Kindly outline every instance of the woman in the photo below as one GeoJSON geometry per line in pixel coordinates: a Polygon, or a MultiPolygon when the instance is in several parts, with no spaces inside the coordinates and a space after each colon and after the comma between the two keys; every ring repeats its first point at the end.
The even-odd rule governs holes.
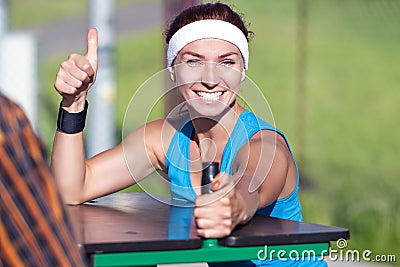
{"type": "MultiPolygon", "coordinates": [[[[163,172],[171,184],[171,194],[175,201],[195,204],[194,213],[198,234],[206,238],[217,238],[229,235],[236,225],[249,221],[255,213],[296,220],[301,220],[301,208],[298,198],[298,171],[289,147],[283,134],[238,104],[236,98],[248,67],[248,46],[249,32],[240,16],[223,3],[199,5],[188,9],[177,16],[166,32],[168,65],[171,75],[188,111],[188,116],[181,116],[149,122],[129,134],[121,144],[86,161],[84,152],[83,131],[87,107],[86,97],[89,89],[95,81],[97,70],[97,32],[92,28],[88,34],[88,50],[86,55],[71,54],[67,60],[62,62],[55,83],[55,88],[62,96],[57,131],[55,137],[52,156],[52,168],[65,201],[71,204],[78,204],[125,188],[139,181],[156,170],[163,172]],[[200,195],[202,162],[217,161],[221,167],[213,187],[216,192],[208,195],[200,195]]],[[[255,262],[255,264],[268,264],[265,262],[255,262]]]]}

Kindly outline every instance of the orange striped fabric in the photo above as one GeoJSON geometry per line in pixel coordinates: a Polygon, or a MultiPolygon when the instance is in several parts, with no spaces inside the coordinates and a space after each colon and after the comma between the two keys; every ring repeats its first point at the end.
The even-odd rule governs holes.
{"type": "Polygon", "coordinates": [[[43,145],[35,135],[23,111],[13,102],[0,93],[0,234],[0,267],[17,266],[84,266],[84,262],[72,234],[72,230],[59,194],[48,166],[43,145]]]}

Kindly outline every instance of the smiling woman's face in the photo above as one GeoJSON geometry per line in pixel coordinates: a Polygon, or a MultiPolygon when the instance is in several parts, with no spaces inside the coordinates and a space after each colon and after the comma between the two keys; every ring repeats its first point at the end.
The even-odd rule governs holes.
{"type": "Polygon", "coordinates": [[[240,89],[243,74],[244,64],[243,59],[239,50],[234,44],[223,40],[215,39],[202,39],[190,43],[183,48],[176,57],[172,71],[176,83],[179,87],[179,91],[189,107],[200,115],[207,116],[216,116],[222,113],[226,109],[232,106],[240,89]]]}

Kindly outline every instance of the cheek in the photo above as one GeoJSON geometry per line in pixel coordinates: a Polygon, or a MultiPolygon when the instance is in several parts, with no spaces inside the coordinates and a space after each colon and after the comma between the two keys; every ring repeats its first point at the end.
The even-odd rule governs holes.
{"type": "Polygon", "coordinates": [[[201,81],[202,74],[202,70],[200,67],[196,68],[185,66],[182,64],[175,67],[176,78],[177,86],[186,85],[184,84],[189,84],[201,81]]]}
{"type": "Polygon", "coordinates": [[[225,68],[225,69],[219,72],[221,79],[227,88],[232,91],[236,93],[239,93],[242,81],[242,73],[235,69],[225,68]]]}
{"type": "Polygon", "coordinates": [[[181,86],[177,87],[178,89],[179,95],[183,96],[187,95],[187,86],[183,85],[179,85],[181,86]]]}
{"type": "Polygon", "coordinates": [[[177,87],[179,96],[184,100],[187,101],[195,97],[191,94],[192,90],[191,89],[191,85],[186,83],[187,84],[183,84],[177,87]]]}

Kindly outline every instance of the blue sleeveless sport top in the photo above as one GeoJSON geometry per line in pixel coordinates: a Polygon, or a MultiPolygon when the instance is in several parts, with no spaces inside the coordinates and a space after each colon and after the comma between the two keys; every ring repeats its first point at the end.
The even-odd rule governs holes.
{"type": "MultiPolygon", "coordinates": [[[[274,131],[281,135],[285,140],[296,166],[297,178],[295,189],[289,196],[278,200],[258,210],[257,214],[298,221],[302,221],[301,206],[298,199],[299,181],[299,174],[297,165],[287,140],[283,133],[266,122],[259,118],[246,109],[240,116],[228,141],[224,149],[221,161],[220,172],[225,172],[232,175],[232,165],[235,157],[240,148],[256,133],[261,130],[269,130],[274,131]]],[[[177,130],[172,139],[166,155],[165,164],[170,182],[170,190],[173,201],[183,206],[194,206],[194,201],[197,195],[193,189],[190,178],[190,146],[190,140],[194,129],[189,117],[177,130]]],[[[209,266],[244,266],[312,266],[314,267],[327,266],[326,262],[322,261],[310,261],[306,260],[300,261],[292,261],[290,260],[280,261],[278,259],[268,260],[255,260],[239,262],[231,262],[215,264],[209,263],[209,266]]]]}
{"type": "MultiPolygon", "coordinates": [[[[194,129],[190,119],[177,130],[172,139],[167,152],[165,163],[168,173],[168,177],[171,183],[170,187],[171,195],[174,201],[185,206],[192,206],[197,195],[193,189],[190,178],[190,168],[189,153],[190,139],[194,129]]],[[[246,109],[240,116],[228,141],[224,149],[221,161],[220,172],[225,172],[232,175],[232,165],[235,157],[240,148],[256,133],[261,130],[269,130],[277,132],[285,139],[290,151],[290,147],[284,134],[266,122],[257,117],[246,109]]],[[[294,191],[287,197],[278,200],[258,210],[257,213],[269,216],[300,221],[302,220],[301,210],[301,206],[298,200],[298,184],[299,176],[297,170],[297,182],[294,191]]]]}

